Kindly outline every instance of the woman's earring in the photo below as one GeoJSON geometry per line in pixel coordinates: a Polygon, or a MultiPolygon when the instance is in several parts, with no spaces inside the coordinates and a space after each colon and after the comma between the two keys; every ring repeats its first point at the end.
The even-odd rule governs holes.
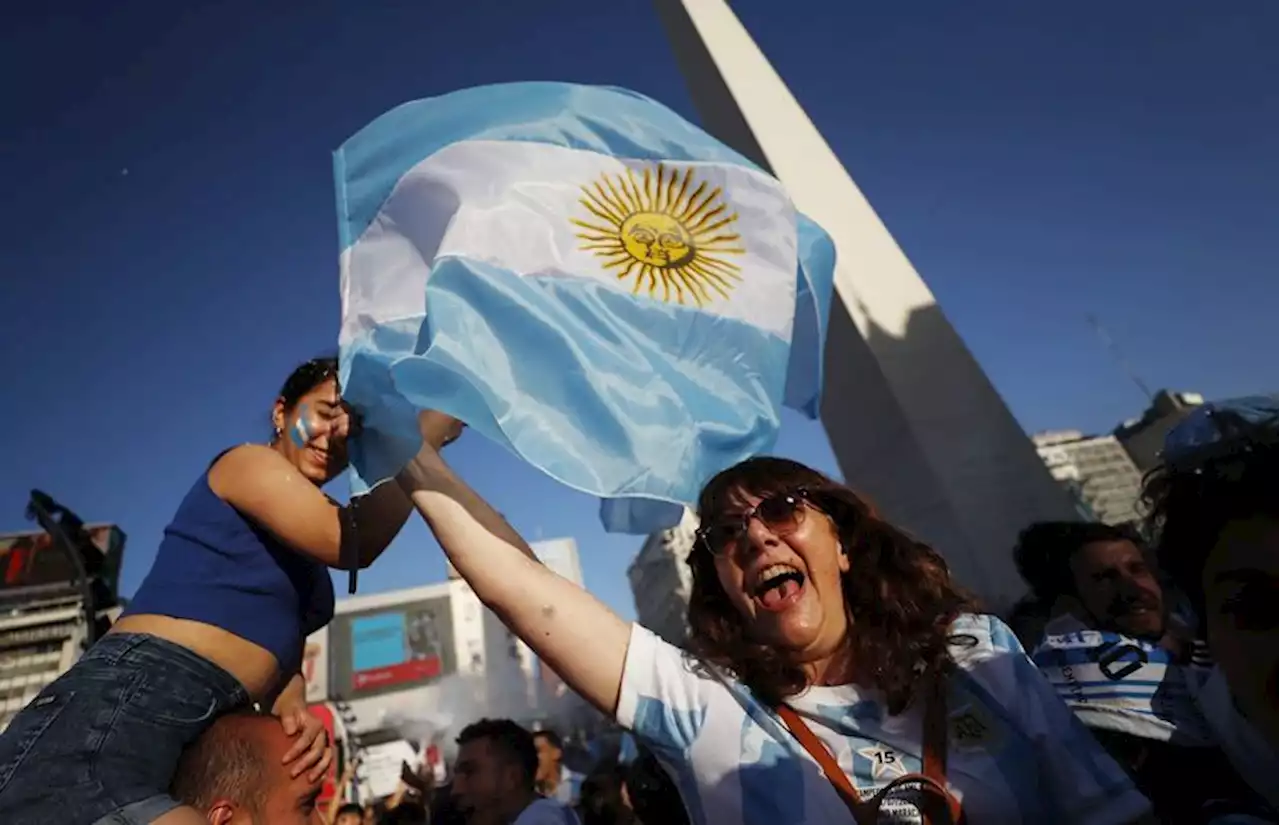
{"type": "Polygon", "coordinates": [[[282,429],[278,426],[274,426],[273,432],[272,443],[278,442],[282,435],[282,429]]]}

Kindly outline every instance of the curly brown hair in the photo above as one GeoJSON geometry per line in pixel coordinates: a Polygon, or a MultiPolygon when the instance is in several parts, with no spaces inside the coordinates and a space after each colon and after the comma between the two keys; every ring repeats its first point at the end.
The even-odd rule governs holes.
{"type": "MultiPolygon", "coordinates": [[[[804,490],[808,502],[832,518],[842,546],[849,552],[850,568],[841,578],[845,604],[850,620],[849,642],[860,685],[882,690],[891,714],[900,713],[911,701],[924,673],[944,674],[951,668],[949,624],[958,613],[976,609],[976,601],[952,582],[947,565],[938,553],[881,518],[871,504],[847,487],[798,462],[774,457],[754,457],[722,472],[708,482],[699,496],[698,515],[706,524],[740,508],[744,494],[760,498],[804,490]]],[[[752,640],[743,621],[719,583],[712,555],[697,547],[689,556],[693,576],[688,615],[691,653],[708,663],[730,672],[762,700],[774,706],[804,690],[808,683],[803,670],[780,650],[752,640]]]]}

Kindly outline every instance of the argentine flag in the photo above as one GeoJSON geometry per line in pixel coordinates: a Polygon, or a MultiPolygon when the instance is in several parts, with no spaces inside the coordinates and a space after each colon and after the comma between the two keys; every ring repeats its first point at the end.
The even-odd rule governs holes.
{"type": "Polygon", "coordinates": [[[393,476],[420,447],[415,412],[429,407],[449,413],[565,484],[605,499],[601,517],[610,530],[643,533],[673,525],[710,475],[774,445],[783,403],[815,417],[821,385],[823,342],[832,287],[834,248],[826,233],[795,210],[779,181],[660,104],[627,90],[556,83],[514,83],[475,88],[402,105],[378,117],[334,153],[341,252],[341,379],[344,397],[362,414],[364,433],[351,450],[356,492],[393,476]]]}

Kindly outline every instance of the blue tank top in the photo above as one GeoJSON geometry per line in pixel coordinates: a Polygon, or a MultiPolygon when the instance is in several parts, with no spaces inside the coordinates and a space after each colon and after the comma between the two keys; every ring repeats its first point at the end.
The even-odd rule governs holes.
{"type": "Polygon", "coordinates": [[[207,470],[182,501],[171,523],[166,528],[154,564],[124,614],[157,614],[215,625],[264,648],[275,656],[283,672],[291,673],[299,670],[305,636],[327,625],[334,615],[335,592],[326,566],[287,547],[220,498],[209,487],[207,470]]]}

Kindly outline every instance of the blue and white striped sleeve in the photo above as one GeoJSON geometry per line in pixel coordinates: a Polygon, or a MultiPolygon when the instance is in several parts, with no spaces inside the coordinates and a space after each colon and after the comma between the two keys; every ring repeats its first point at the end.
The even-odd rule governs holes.
{"type": "Polygon", "coordinates": [[[993,616],[976,617],[973,633],[984,648],[989,639],[989,658],[983,663],[981,680],[1021,726],[1023,734],[1032,742],[1038,763],[1037,770],[1049,808],[1057,813],[1056,821],[1076,825],[1117,825],[1132,822],[1150,811],[1150,802],[1139,792],[1123,769],[1105,752],[1028,657],[1009,627],[993,616]]]}
{"type": "Polygon", "coordinates": [[[725,689],[712,677],[695,671],[687,654],[638,624],[633,624],[615,719],[622,727],[629,730],[645,745],[661,757],[677,760],[696,740],[706,720],[709,696],[713,691],[725,689]]]}

